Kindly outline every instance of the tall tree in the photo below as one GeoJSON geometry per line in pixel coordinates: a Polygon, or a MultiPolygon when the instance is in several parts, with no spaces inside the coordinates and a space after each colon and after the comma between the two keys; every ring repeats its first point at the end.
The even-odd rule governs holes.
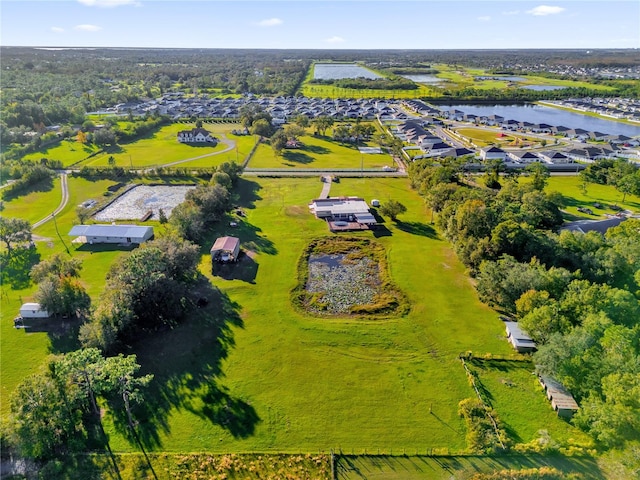
{"type": "Polygon", "coordinates": [[[0,240],[4,242],[9,253],[10,253],[16,245],[32,241],[31,225],[26,219],[14,218],[0,217],[0,240]]]}

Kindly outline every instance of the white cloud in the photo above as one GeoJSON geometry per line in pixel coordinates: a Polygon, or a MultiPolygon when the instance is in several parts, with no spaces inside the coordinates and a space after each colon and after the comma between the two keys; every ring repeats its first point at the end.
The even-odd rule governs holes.
{"type": "Polygon", "coordinates": [[[274,27],[283,24],[283,20],[282,20],[278,18],[271,18],[269,19],[265,19],[258,22],[257,23],[258,26],[263,27],[274,27]]]}
{"type": "Polygon", "coordinates": [[[80,3],[87,6],[93,6],[103,8],[110,8],[127,5],[140,6],[141,4],[136,0],[76,0],[80,3]]]}
{"type": "Polygon", "coordinates": [[[65,29],[60,27],[53,26],[52,28],[51,26],[51,31],[55,33],[64,33],[65,31],[65,29]]]}
{"type": "Polygon", "coordinates": [[[506,11],[502,12],[502,15],[509,16],[518,15],[520,12],[517,10],[514,10],[510,11],[506,11]]]}
{"type": "Polygon", "coordinates": [[[81,24],[75,26],[74,29],[80,31],[92,32],[96,32],[102,30],[102,27],[96,25],[88,24],[81,24]]]}
{"type": "Polygon", "coordinates": [[[326,43],[336,44],[338,43],[342,43],[346,40],[345,39],[339,36],[333,36],[326,39],[325,40],[326,43]]]}
{"type": "Polygon", "coordinates": [[[526,11],[526,13],[531,15],[538,16],[544,16],[562,13],[567,9],[557,6],[540,5],[530,10],[526,11]]]}
{"type": "Polygon", "coordinates": [[[489,16],[482,16],[478,17],[478,20],[480,21],[487,22],[485,21],[490,21],[491,19],[491,17],[489,16]]]}

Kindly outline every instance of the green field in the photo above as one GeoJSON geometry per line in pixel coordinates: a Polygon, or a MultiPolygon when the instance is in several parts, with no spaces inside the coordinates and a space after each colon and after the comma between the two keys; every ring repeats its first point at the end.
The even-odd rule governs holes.
{"type": "MultiPolygon", "coordinates": [[[[381,229],[357,235],[375,239],[386,248],[392,281],[407,295],[413,308],[405,317],[373,320],[315,318],[293,309],[289,293],[296,283],[296,263],[306,244],[315,237],[330,235],[325,224],[308,213],[308,202],[319,194],[322,185],[315,179],[241,179],[238,202],[246,212],[235,229],[224,220],[203,244],[201,271],[221,292],[210,297],[210,306],[198,311],[177,328],[150,336],[131,346],[129,353],[136,353],[145,373],[155,374],[148,401],[149,416],[140,423],[141,436],[149,451],[266,452],[315,453],[332,449],[349,453],[423,454],[427,452],[462,452],[465,448],[465,426],[457,414],[458,401],[473,395],[458,356],[462,352],[511,354],[498,314],[478,301],[472,284],[450,246],[428,223],[429,214],[421,197],[409,188],[408,179],[346,179],[331,185],[331,196],[358,195],[366,199],[399,200],[409,208],[398,223],[386,221],[381,229]],[[212,275],[208,251],[209,243],[222,234],[238,235],[250,257],[229,280],[212,275]]],[[[583,433],[554,416],[542,393],[524,370],[503,371],[491,368],[479,376],[493,396],[494,407],[516,441],[529,442],[544,428],[556,441],[583,440],[583,433]],[[506,387],[505,377],[517,387],[506,387]]],[[[7,399],[20,380],[43,364],[47,352],[65,351],[78,345],[66,336],[12,329],[12,320],[21,302],[29,300],[35,288],[15,278],[3,284],[0,359],[3,365],[2,398],[7,399]]],[[[82,280],[94,300],[101,294],[107,269],[122,251],[105,249],[91,251],[70,247],[70,253],[85,260],[82,280]]],[[[66,233],[75,220],[75,205],[104,191],[113,182],[70,178],[71,203],[56,219],[66,245],[70,246],[66,233]]],[[[37,254],[43,257],[66,250],[50,221],[35,232],[49,240],[38,242],[37,254]]],[[[108,414],[104,420],[113,451],[125,452],[138,450],[118,432],[108,414]]],[[[572,177],[552,177],[550,189],[562,189],[567,196],[573,196],[572,177]]],[[[2,401],[2,414],[8,414],[8,401],[2,401]]]]}
{"type": "MultiPolygon", "coordinates": [[[[303,146],[297,149],[286,149],[277,157],[269,144],[261,144],[256,151],[247,166],[251,168],[300,168],[323,169],[380,169],[386,165],[392,166],[394,162],[391,156],[387,154],[361,154],[356,145],[342,144],[327,137],[318,137],[307,135],[300,138],[303,146]]],[[[375,145],[362,145],[366,147],[375,145]]]]}
{"type": "Polygon", "coordinates": [[[72,139],[63,140],[56,144],[33,153],[23,156],[24,160],[31,161],[38,161],[43,158],[51,160],[60,160],[65,168],[83,161],[100,149],[94,145],[81,144],[74,138],[72,139]]]}
{"type": "MultiPolygon", "coordinates": [[[[566,220],[591,219],[604,219],[606,214],[614,214],[618,212],[608,207],[615,205],[636,212],[640,212],[640,198],[636,196],[627,195],[624,203],[622,202],[623,194],[619,192],[612,186],[608,185],[590,184],[586,184],[586,194],[581,188],[582,181],[579,176],[551,176],[545,191],[557,191],[563,194],[566,206],[563,210],[567,213],[566,220]],[[577,207],[585,207],[589,208],[593,211],[594,215],[585,214],[577,211],[577,207]],[[605,208],[599,209],[594,207],[593,203],[600,203],[605,208]]],[[[529,181],[524,177],[523,182],[529,181]]]]}

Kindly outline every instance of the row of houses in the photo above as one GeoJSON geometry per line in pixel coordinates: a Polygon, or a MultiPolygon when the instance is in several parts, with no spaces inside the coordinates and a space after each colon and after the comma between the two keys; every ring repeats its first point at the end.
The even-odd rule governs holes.
{"type": "Polygon", "coordinates": [[[553,104],[570,108],[586,112],[590,112],[613,118],[632,120],[630,121],[640,122],[640,100],[635,99],[598,97],[594,98],[586,97],[588,98],[577,98],[547,102],[553,104]]]}

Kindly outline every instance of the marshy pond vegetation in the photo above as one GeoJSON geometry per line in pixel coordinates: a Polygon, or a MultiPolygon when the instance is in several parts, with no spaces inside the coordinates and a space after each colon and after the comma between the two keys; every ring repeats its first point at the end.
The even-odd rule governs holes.
{"type": "Polygon", "coordinates": [[[400,316],[408,312],[410,306],[405,296],[392,282],[388,273],[385,250],[382,245],[365,238],[349,237],[326,237],[313,240],[304,251],[298,266],[299,281],[293,292],[293,304],[311,314],[325,316],[400,316]]]}

